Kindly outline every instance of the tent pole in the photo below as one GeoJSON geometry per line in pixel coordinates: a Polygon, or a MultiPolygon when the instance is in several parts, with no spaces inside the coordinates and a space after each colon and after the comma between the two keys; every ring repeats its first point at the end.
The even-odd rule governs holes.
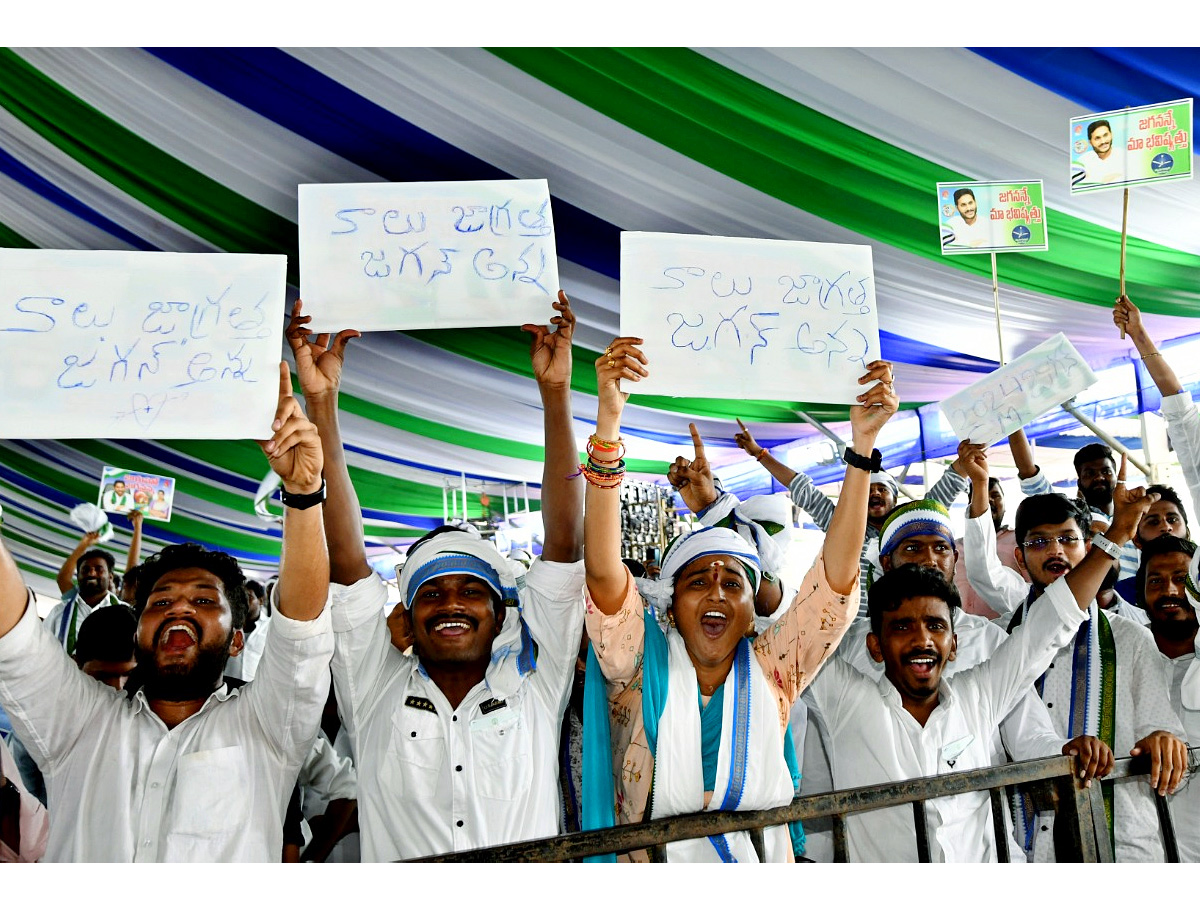
{"type": "Polygon", "coordinates": [[[825,425],[814,418],[802,410],[796,411],[804,421],[812,426],[829,438],[837,447],[842,448],[846,447],[846,442],[839,436],[825,425]]]}
{"type": "Polygon", "coordinates": [[[1060,405],[1068,412],[1118,454],[1125,454],[1131,463],[1136,467],[1148,478],[1152,477],[1148,466],[1134,457],[1126,447],[1118,440],[1104,431],[1092,420],[1081,412],[1069,400],[1060,405]]]}
{"type": "Polygon", "coordinates": [[[906,465],[897,479],[897,482],[900,492],[913,501],[918,500],[905,486],[905,482],[912,464],[910,460],[906,465]]]}

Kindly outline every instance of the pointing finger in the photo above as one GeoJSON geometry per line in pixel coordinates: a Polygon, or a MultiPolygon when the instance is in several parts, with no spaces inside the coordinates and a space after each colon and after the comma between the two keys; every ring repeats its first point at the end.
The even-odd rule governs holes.
{"type": "Polygon", "coordinates": [[[689,429],[692,437],[694,448],[694,456],[695,460],[700,460],[705,459],[704,445],[697,429],[694,423],[689,423],[689,429]]]}

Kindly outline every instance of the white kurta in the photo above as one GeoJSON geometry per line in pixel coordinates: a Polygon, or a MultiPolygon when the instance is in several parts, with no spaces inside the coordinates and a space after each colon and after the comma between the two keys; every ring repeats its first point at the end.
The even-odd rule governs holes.
{"type": "MultiPolygon", "coordinates": [[[[1029,624],[1005,640],[985,662],[941,681],[938,706],[923,727],[902,707],[901,696],[886,678],[877,683],[836,657],[809,688],[819,705],[834,745],[833,778],[839,788],[885,783],[992,765],[992,735],[1059,648],[1069,642],[1085,617],[1064,581],[1047,590],[1045,601],[1031,609],[1029,624]]],[[[931,859],[945,862],[996,861],[988,793],[980,792],[928,801],[931,859]]],[[[917,862],[915,831],[909,805],[847,817],[847,835],[851,861],[917,862]]]]}
{"type": "Polygon", "coordinates": [[[300,765],[313,744],[328,691],[333,638],[328,607],[315,621],[301,622],[279,616],[256,683],[232,692],[221,686],[196,713],[170,731],[149,706],[141,690],[131,699],[81,672],[40,622],[31,603],[19,623],[0,640],[0,702],[11,715],[15,730],[46,777],[51,825],[46,861],[123,862],[278,862],[282,851],[282,822],[300,765]]]}
{"type": "MultiPolygon", "coordinates": [[[[1183,727],[1171,704],[1166,677],[1159,652],[1148,629],[1125,618],[1102,611],[1093,603],[1089,614],[1106,615],[1112,629],[1116,653],[1115,731],[1112,751],[1116,757],[1127,756],[1138,740],[1157,730],[1168,731],[1183,739],[1183,727]]],[[[1163,862],[1164,858],[1156,808],[1146,779],[1135,779],[1115,784],[1113,806],[1115,857],[1117,862],[1163,862]]],[[[1056,729],[1067,736],[1070,732],[1071,677],[1073,646],[1069,644],[1059,651],[1047,669],[1042,696],[1056,729]]],[[[1034,838],[1033,854],[1035,862],[1054,861],[1053,814],[1043,814],[1038,817],[1034,838]]],[[[1030,616],[1043,601],[1050,588],[1030,609],[1030,616]]]]}
{"type": "MultiPolygon", "coordinates": [[[[1200,779],[1193,775],[1168,798],[1181,862],[1200,862],[1200,779]]],[[[1188,746],[1200,746],[1200,709],[1189,709],[1183,705],[1181,697],[1181,685],[1188,668],[1196,657],[1194,653],[1172,659],[1163,657],[1172,705],[1179,716],[1186,731],[1188,746]]]]}
{"type": "Polygon", "coordinates": [[[416,656],[400,654],[392,645],[383,612],[387,589],[374,573],[353,585],[334,588],[334,627],[336,635],[333,674],[340,714],[350,733],[359,783],[358,805],[363,862],[392,861],[556,835],[559,827],[558,742],[561,720],[568,700],[583,627],[584,565],[547,562],[537,559],[526,576],[524,618],[538,646],[537,667],[511,696],[496,697],[484,680],[471,689],[456,711],[419,666],[416,656]]]}

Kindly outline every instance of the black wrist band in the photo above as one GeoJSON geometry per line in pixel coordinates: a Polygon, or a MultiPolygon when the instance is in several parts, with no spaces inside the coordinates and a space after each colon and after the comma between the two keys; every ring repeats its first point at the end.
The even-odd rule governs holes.
{"type": "Polygon", "coordinates": [[[882,467],[882,455],[878,448],[874,449],[870,457],[862,456],[851,449],[847,444],[844,449],[842,458],[849,465],[870,472],[880,472],[882,467]]]}
{"type": "Polygon", "coordinates": [[[317,491],[307,494],[295,494],[288,491],[281,484],[280,491],[281,502],[284,506],[294,509],[301,510],[310,508],[324,502],[326,495],[326,480],[322,478],[320,487],[317,491]]]}

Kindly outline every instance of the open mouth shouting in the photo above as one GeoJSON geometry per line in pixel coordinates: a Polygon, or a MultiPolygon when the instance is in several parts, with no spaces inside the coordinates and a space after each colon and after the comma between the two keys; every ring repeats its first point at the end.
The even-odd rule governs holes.
{"type": "Polygon", "coordinates": [[[700,620],[701,628],[707,638],[714,639],[720,637],[726,630],[728,626],[728,618],[725,613],[715,609],[707,611],[703,614],[700,620]]]}
{"type": "Polygon", "coordinates": [[[187,622],[176,622],[160,630],[159,637],[157,644],[159,648],[171,653],[183,652],[199,643],[199,635],[195,626],[187,622]]]}
{"type": "Polygon", "coordinates": [[[1072,566],[1065,559],[1059,558],[1055,558],[1046,561],[1043,565],[1044,570],[1052,579],[1056,579],[1064,575],[1071,570],[1072,566]]]}

